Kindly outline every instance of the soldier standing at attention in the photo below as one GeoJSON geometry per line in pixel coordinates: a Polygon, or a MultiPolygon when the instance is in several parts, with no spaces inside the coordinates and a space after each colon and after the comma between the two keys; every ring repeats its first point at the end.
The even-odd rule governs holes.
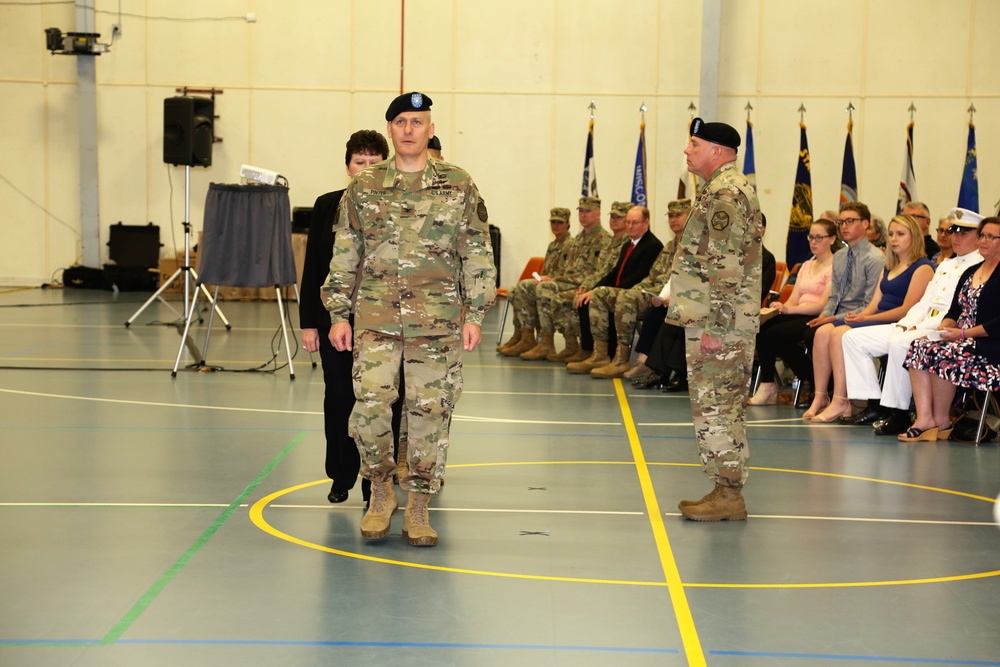
{"type": "Polygon", "coordinates": [[[330,341],[337,350],[353,350],[355,405],[349,422],[362,459],[361,475],[372,482],[371,504],[361,523],[361,535],[368,539],[380,539],[388,535],[391,518],[398,507],[393,487],[394,460],[390,408],[397,399],[401,364],[406,363],[405,410],[409,436],[409,475],[400,480],[400,487],[408,492],[402,535],[413,546],[436,546],[437,534],[428,523],[429,496],[438,492],[444,474],[451,416],[462,389],[461,351],[474,351],[481,341],[481,323],[495,299],[496,270],[493,263],[486,206],[469,174],[457,166],[428,157],[428,141],[434,135],[430,97],[416,92],[394,98],[385,115],[395,155],[356,176],[341,201],[329,278],[323,289],[325,306],[331,311],[330,341]],[[356,301],[354,331],[349,323],[352,298],[356,301]]]}
{"type": "Polygon", "coordinates": [[[706,180],[690,215],[675,256],[671,276],[671,297],[665,322],[684,327],[690,396],[695,433],[703,470],[715,484],[713,491],[697,501],[680,501],[679,508],[684,517],[697,521],[744,520],[748,517],[742,492],[747,476],[748,446],[746,438],[745,402],[759,320],[761,269],[761,215],[756,192],[735,164],[740,137],[737,131],[727,124],[694,118],[690,126],[690,139],[685,151],[689,171],[706,180]]]}

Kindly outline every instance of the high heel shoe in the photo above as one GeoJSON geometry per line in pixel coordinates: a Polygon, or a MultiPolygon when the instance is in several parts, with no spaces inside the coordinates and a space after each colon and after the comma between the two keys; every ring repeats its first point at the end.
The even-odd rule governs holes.
{"type": "Polygon", "coordinates": [[[829,405],[830,401],[828,397],[825,393],[816,393],[811,406],[802,416],[803,420],[810,421],[829,405]]]}
{"type": "Polygon", "coordinates": [[[777,403],[778,390],[776,384],[772,382],[768,382],[759,384],[756,392],[753,397],[747,400],[746,405],[750,406],[769,405],[773,405],[777,403]]]}
{"type": "Polygon", "coordinates": [[[898,440],[906,442],[912,442],[935,441],[938,439],[939,431],[939,427],[933,427],[926,429],[920,429],[916,427],[912,427],[904,433],[898,436],[898,440]]]}
{"type": "Polygon", "coordinates": [[[829,403],[825,409],[810,419],[814,423],[832,423],[851,411],[851,405],[846,397],[835,396],[833,400],[838,400],[843,403],[843,407],[839,411],[833,406],[833,402],[829,403]],[[827,410],[835,411],[827,415],[827,410]]]}

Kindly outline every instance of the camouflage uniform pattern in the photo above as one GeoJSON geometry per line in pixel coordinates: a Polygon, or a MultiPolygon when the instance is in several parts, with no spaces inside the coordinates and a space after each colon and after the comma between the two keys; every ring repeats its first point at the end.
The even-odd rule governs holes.
{"type": "Polygon", "coordinates": [[[671,295],[666,321],[686,328],[688,375],[693,420],[703,471],[716,483],[740,489],[747,479],[749,453],[746,437],[745,400],[751,370],[755,336],[758,329],[761,273],[761,216],[756,192],[731,161],[718,168],[707,181],[692,209],[676,253],[670,277],[671,295]],[[700,347],[703,333],[723,340],[722,351],[713,355],[701,354],[700,347]]]}
{"type": "MultiPolygon", "coordinates": [[[[535,329],[539,328],[537,309],[537,289],[540,284],[532,278],[520,281],[511,291],[510,296],[514,312],[515,326],[529,327],[535,329]]],[[[573,239],[568,235],[560,240],[553,240],[548,246],[545,256],[543,268],[543,273],[559,282],[566,269],[572,253],[573,239]]]]}
{"type": "Polygon", "coordinates": [[[349,424],[361,455],[363,476],[374,481],[391,481],[396,468],[393,446],[391,405],[397,400],[400,363],[406,363],[405,401],[403,415],[408,445],[407,453],[410,475],[400,480],[401,489],[423,493],[437,493],[444,477],[449,440],[448,433],[451,417],[463,388],[460,357],[462,342],[461,335],[425,336],[400,338],[375,331],[360,330],[355,333],[353,379],[357,401],[349,424]]]}
{"type": "Polygon", "coordinates": [[[336,234],[330,274],[321,292],[333,323],[346,322],[355,302],[354,355],[354,381],[357,401],[349,423],[362,455],[362,475],[376,483],[390,480],[394,471],[390,405],[397,399],[400,361],[407,364],[406,403],[411,477],[402,485],[407,491],[434,492],[443,469],[451,414],[461,389],[462,322],[480,326],[495,297],[495,277],[486,206],[469,174],[449,163],[429,158],[424,172],[409,179],[396,169],[393,157],[359,173],[344,193],[335,228],[336,234]]]}
{"type": "Polygon", "coordinates": [[[560,329],[563,333],[579,334],[579,326],[575,312],[572,308],[572,300],[576,289],[593,269],[594,265],[600,261],[602,251],[606,248],[612,237],[610,232],[598,225],[589,232],[583,230],[574,238],[572,253],[568,263],[568,268],[561,281],[552,281],[540,284],[537,291],[539,302],[538,310],[540,330],[554,333],[559,319],[560,329]],[[557,316],[555,312],[562,303],[564,311],[567,301],[573,316],[571,318],[561,313],[557,316]],[[572,328],[568,328],[562,320],[568,320],[572,328]]]}
{"type": "Polygon", "coordinates": [[[592,335],[599,340],[608,340],[609,328],[611,324],[612,312],[618,341],[624,342],[633,340],[638,315],[648,309],[651,304],[651,297],[642,290],[650,291],[658,294],[669,280],[671,268],[678,243],[676,237],[666,244],[654,263],[647,277],[631,288],[624,290],[612,287],[599,287],[595,289],[591,299],[589,311],[592,335]]]}

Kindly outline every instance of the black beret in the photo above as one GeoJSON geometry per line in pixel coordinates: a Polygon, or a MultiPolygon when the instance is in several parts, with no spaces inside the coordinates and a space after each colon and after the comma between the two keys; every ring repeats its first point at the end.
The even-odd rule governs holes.
{"type": "Polygon", "coordinates": [[[713,143],[731,148],[736,149],[740,146],[741,140],[738,131],[731,126],[721,122],[706,122],[700,118],[696,118],[691,122],[690,129],[690,135],[713,143]]]}
{"type": "Polygon", "coordinates": [[[432,101],[430,97],[418,92],[410,92],[397,97],[392,101],[387,110],[385,116],[386,120],[390,122],[400,114],[406,112],[414,112],[429,111],[432,105],[432,101]]]}
{"type": "Polygon", "coordinates": [[[442,150],[441,146],[441,142],[437,136],[432,136],[428,143],[428,149],[434,150],[438,150],[438,151],[442,150]]]}

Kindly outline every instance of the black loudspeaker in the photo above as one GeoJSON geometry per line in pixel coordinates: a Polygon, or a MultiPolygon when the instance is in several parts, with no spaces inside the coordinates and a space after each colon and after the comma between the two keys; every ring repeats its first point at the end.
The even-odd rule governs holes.
{"type": "Polygon", "coordinates": [[[167,164],[209,167],[212,163],[212,155],[214,111],[214,100],[207,98],[191,97],[184,96],[164,99],[164,129],[163,160],[167,164]]]}

